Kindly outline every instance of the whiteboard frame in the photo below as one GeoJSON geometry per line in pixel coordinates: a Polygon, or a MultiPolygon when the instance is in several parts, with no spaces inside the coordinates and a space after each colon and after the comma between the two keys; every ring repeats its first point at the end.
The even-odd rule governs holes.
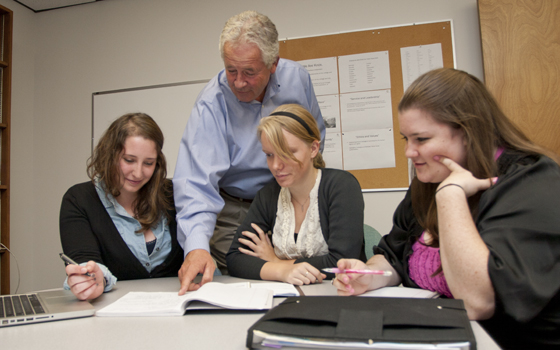
{"type": "MultiPolygon", "coordinates": [[[[92,94],[91,139],[91,151],[92,155],[95,146],[101,136],[112,121],[126,113],[142,112],[148,114],[157,122],[165,136],[164,150],[167,160],[167,168],[168,178],[173,176],[180,140],[197,97],[202,90],[211,79],[204,80],[200,80],[154,85],[114,90],[95,92],[92,94]],[[164,106],[157,103],[159,97],[155,93],[154,100],[148,102],[149,106],[153,104],[156,111],[165,108],[170,108],[174,116],[170,121],[165,113],[153,112],[144,107],[135,107],[136,103],[130,103],[130,100],[137,100],[138,106],[146,105],[145,101],[140,99],[148,90],[155,91],[159,89],[172,89],[177,87],[186,87],[185,92],[188,94],[183,98],[172,101],[177,103],[172,105],[167,104],[164,106]],[[118,103],[115,105],[108,105],[111,98],[119,99],[119,94],[123,94],[123,103],[118,103]],[[196,89],[189,92],[189,87],[196,89]],[[167,123],[175,123],[172,127],[167,123]],[[200,88],[194,87],[200,84],[200,88]],[[179,116],[179,121],[175,116],[179,116]],[[159,116],[166,115],[164,118],[159,116]],[[100,122],[105,126],[99,125],[100,122]]],[[[178,93],[182,91],[171,91],[169,92],[178,93]]],[[[160,95],[165,92],[159,91],[160,95]]]]}

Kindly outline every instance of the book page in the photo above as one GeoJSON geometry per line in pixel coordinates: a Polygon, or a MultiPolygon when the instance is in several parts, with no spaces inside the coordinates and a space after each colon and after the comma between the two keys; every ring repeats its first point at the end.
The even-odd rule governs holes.
{"type": "Polygon", "coordinates": [[[250,283],[250,288],[262,288],[272,290],[274,297],[282,297],[297,296],[301,296],[297,290],[293,285],[289,283],[275,282],[259,282],[257,283],[250,283]]]}
{"type": "MultiPolygon", "coordinates": [[[[270,309],[272,305],[272,300],[273,294],[272,290],[267,289],[245,288],[241,288],[228,284],[224,284],[216,282],[205,283],[198,291],[186,293],[190,296],[189,300],[193,300],[205,302],[214,305],[229,309],[246,310],[259,310],[270,309]]],[[[188,305],[186,309],[191,309],[188,305]]],[[[201,308],[197,306],[196,309],[201,308]]]]}
{"type": "Polygon", "coordinates": [[[261,310],[270,309],[272,305],[273,294],[272,290],[255,288],[240,288],[237,286],[215,282],[209,282],[204,285],[197,291],[188,292],[184,295],[180,296],[175,292],[130,292],[113,303],[96,312],[96,316],[181,316],[185,313],[185,309],[190,309],[189,304],[194,301],[207,303],[208,304],[198,303],[192,309],[214,309],[218,307],[226,309],[245,310],[261,310]]]}
{"type": "Polygon", "coordinates": [[[272,291],[274,297],[279,297],[300,296],[300,294],[296,288],[292,284],[280,282],[240,282],[236,283],[231,283],[227,285],[231,286],[235,286],[241,288],[256,288],[267,289],[272,291]]]}
{"type": "Polygon", "coordinates": [[[184,313],[183,303],[188,299],[188,295],[178,296],[176,292],[129,292],[115,302],[96,312],[96,316],[182,316],[184,313]]]}

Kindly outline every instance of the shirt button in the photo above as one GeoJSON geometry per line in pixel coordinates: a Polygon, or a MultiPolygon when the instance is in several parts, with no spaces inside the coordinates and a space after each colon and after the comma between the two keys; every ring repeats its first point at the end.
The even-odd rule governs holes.
{"type": "Polygon", "coordinates": [[[147,263],[144,265],[149,266],[150,266],[150,263],[147,263]]]}
{"type": "Polygon", "coordinates": [[[156,251],[159,251],[160,250],[159,246],[157,249],[156,247],[156,251]]]}

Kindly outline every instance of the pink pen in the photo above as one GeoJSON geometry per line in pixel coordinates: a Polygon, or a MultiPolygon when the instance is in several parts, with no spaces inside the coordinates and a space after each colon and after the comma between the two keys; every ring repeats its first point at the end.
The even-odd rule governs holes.
{"type": "Polygon", "coordinates": [[[330,273],[344,273],[349,274],[347,273],[366,274],[372,274],[386,276],[391,276],[392,272],[391,271],[379,270],[370,270],[352,269],[348,269],[328,268],[323,268],[322,271],[330,273]]]}

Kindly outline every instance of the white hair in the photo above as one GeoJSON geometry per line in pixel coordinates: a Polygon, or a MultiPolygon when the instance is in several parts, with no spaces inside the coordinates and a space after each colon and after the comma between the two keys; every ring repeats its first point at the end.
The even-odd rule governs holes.
{"type": "Polygon", "coordinates": [[[279,57],[279,52],[278,33],[274,24],[268,17],[255,11],[246,11],[230,18],[226,23],[222,31],[220,38],[219,48],[222,59],[224,58],[224,47],[225,43],[229,43],[233,45],[245,43],[254,43],[260,50],[263,62],[269,70],[279,57]]]}

